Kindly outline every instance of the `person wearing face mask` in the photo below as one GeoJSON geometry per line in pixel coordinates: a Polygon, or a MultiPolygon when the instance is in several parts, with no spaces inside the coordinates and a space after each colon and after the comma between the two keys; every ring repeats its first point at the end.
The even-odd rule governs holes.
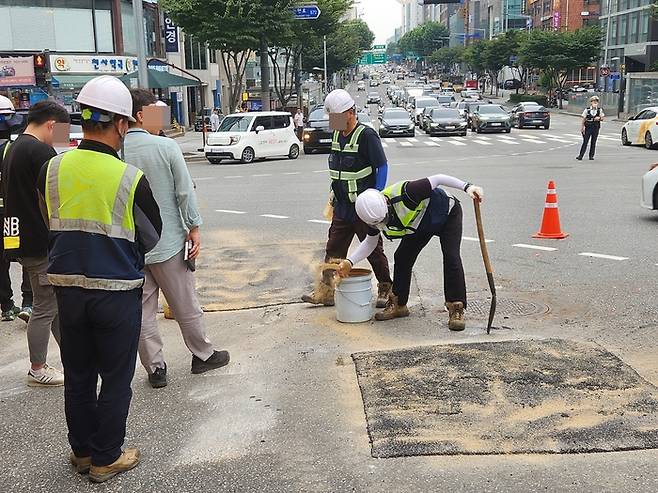
{"type": "Polygon", "coordinates": [[[44,163],[56,155],[53,145],[56,124],[69,124],[69,116],[65,108],[53,101],[45,100],[34,104],[28,112],[26,129],[8,148],[2,163],[2,192],[5,209],[3,232],[3,244],[6,258],[19,261],[28,274],[33,293],[33,310],[27,325],[27,339],[31,365],[27,375],[27,385],[35,387],[53,387],[63,385],[64,376],[59,370],[47,364],[48,346],[51,332],[58,344],[60,340],[57,305],[53,288],[46,279],[48,239],[48,232],[42,218],[37,190],[37,179],[44,163]]]}
{"type": "Polygon", "coordinates": [[[409,316],[408,301],[413,267],[419,254],[434,236],[439,237],[443,255],[444,293],[449,316],[448,329],[455,331],[465,330],[464,310],[467,306],[465,278],[460,251],[463,213],[460,201],[440,187],[444,186],[464,191],[473,199],[482,200],[484,192],[481,188],[451,176],[439,174],[413,181],[398,182],[382,191],[370,189],[359,195],[356,202],[356,213],[369,227],[368,236],[347,259],[340,262],[337,272],[339,276],[346,278],[354,265],[368,256],[374,249],[380,239],[380,230],[389,239],[402,239],[394,258],[394,278],[392,291],[386,308],[374,317],[379,321],[409,316]]]}
{"type": "MultiPolygon", "coordinates": [[[[355,205],[358,195],[369,188],[383,190],[386,185],[388,169],[387,159],[376,131],[358,122],[355,102],[348,92],[342,89],[337,89],[328,94],[324,103],[324,110],[329,115],[330,127],[334,130],[329,165],[333,211],[326,247],[325,262],[344,258],[355,235],[362,241],[367,235],[368,227],[356,214],[355,205]]],[[[392,285],[388,261],[383,250],[383,243],[380,239],[368,256],[369,260],[379,284],[378,288],[377,307],[381,308],[386,305],[392,285]]],[[[302,297],[303,302],[328,306],[334,306],[333,270],[324,270],[318,287],[315,291],[302,297]]]]}
{"type": "Polygon", "coordinates": [[[581,132],[583,136],[583,143],[581,147],[579,155],[575,158],[578,160],[582,160],[587,149],[588,143],[590,143],[589,156],[589,160],[594,160],[596,145],[602,121],[603,121],[605,116],[603,111],[599,106],[599,99],[597,95],[590,98],[590,107],[584,110],[582,117],[582,121],[581,132]]]}
{"type": "Polygon", "coordinates": [[[82,140],[78,148],[52,158],[43,168],[39,176],[38,189],[41,194],[42,206],[50,230],[48,280],[54,286],[59,310],[61,337],[61,357],[64,369],[65,411],[71,448],[70,461],[79,473],[89,473],[91,482],[103,482],[138,465],[140,452],[133,448],[121,450],[124,441],[141,324],[141,316],[144,257],[159,241],[162,225],[158,206],[142,171],[120,160],[117,151],[121,149],[132,115],[132,100],[129,89],[116,77],[101,76],[87,82],[76,98],[81,108],[82,140]],[[97,396],[98,376],[103,380],[97,396]]]}

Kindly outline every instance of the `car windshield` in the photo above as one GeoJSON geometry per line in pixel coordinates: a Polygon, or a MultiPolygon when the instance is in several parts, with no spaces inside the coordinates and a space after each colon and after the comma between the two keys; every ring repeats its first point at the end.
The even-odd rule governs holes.
{"type": "Polygon", "coordinates": [[[493,106],[480,106],[478,110],[479,113],[484,114],[507,114],[507,113],[502,107],[495,105],[491,105],[493,106]]]}
{"type": "Polygon", "coordinates": [[[433,98],[419,98],[417,99],[416,100],[416,108],[420,109],[431,106],[436,106],[437,104],[437,100],[433,98]]]}
{"type": "Polygon", "coordinates": [[[463,102],[459,102],[457,106],[458,109],[469,109],[470,106],[469,103],[463,102]]]}
{"type": "Polygon", "coordinates": [[[388,118],[393,119],[409,119],[409,113],[406,111],[401,109],[399,110],[388,110],[384,112],[383,117],[384,119],[388,118]]]}
{"type": "Polygon", "coordinates": [[[440,96],[439,95],[437,99],[439,103],[448,103],[452,101],[452,96],[444,95],[440,96]]]}
{"type": "Polygon", "coordinates": [[[370,92],[369,95],[369,97],[377,97],[380,95],[376,92],[370,92]]]}
{"type": "Polygon", "coordinates": [[[371,123],[371,119],[369,114],[365,113],[358,113],[357,117],[358,121],[362,123],[366,123],[370,124],[371,123]]]}
{"type": "Polygon", "coordinates": [[[447,109],[443,108],[445,109],[436,109],[432,110],[432,117],[435,118],[461,118],[459,111],[454,109],[447,109]]]}
{"type": "Polygon", "coordinates": [[[312,112],[311,113],[308,118],[309,121],[316,121],[329,120],[329,115],[325,113],[324,109],[317,109],[312,112]]]}
{"type": "Polygon", "coordinates": [[[226,132],[230,131],[245,132],[247,131],[253,119],[253,116],[228,116],[223,119],[218,130],[220,132],[226,132]]]}

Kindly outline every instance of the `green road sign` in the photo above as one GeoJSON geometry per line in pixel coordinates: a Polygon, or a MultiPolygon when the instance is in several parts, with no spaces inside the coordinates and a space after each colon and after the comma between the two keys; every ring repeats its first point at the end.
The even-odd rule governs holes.
{"type": "Polygon", "coordinates": [[[358,63],[360,65],[387,64],[388,58],[385,52],[364,51],[358,63]]]}
{"type": "Polygon", "coordinates": [[[374,45],[373,48],[373,50],[386,50],[386,45],[374,45]]]}

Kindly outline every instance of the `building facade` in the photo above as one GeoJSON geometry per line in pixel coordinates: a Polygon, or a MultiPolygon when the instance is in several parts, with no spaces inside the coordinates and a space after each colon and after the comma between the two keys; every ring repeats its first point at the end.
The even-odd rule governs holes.
{"type": "Polygon", "coordinates": [[[527,0],[527,4],[526,11],[530,19],[529,27],[550,30],[562,30],[571,31],[599,23],[599,16],[601,5],[601,1],[605,4],[606,0],[527,0]]]}

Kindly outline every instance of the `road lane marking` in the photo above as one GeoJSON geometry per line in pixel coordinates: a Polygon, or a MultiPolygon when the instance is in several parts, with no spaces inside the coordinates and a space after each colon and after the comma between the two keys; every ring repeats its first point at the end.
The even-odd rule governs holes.
{"type": "Polygon", "coordinates": [[[241,175],[231,175],[233,176],[229,176],[223,177],[226,179],[239,179],[244,177],[241,175]]]}
{"type": "Polygon", "coordinates": [[[414,145],[410,142],[400,142],[401,147],[402,146],[407,147],[409,147],[414,145]]]}
{"type": "Polygon", "coordinates": [[[271,174],[255,174],[250,176],[254,177],[270,177],[273,175],[271,174]]]}
{"type": "Polygon", "coordinates": [[[286,216],[269,214],[263,214],[259,217],[278,219],[287,219],[290,217],[286,216]]]}
{"type": "Polygon", "coordinates": [[[628,258],[626,257],[615,256],[611,255],[601,254],[589,252],[578,253],[579,256],[583,256],[587,257],[604,259],[611,260],[621,261],[628,260],[628,258]]]}
{"type": "Polygon", "coordinates": [[[530,249],[544,251],[557,251],[557,248],[540,246],[535,245],[523,244],[513,244],[512,246],[514,247],[530,249]]]}
{"type": "Polygon", "coordinates": [[[564,143],[571,143],[571,141],[567,140],[557,137],[550,136],[546,138],[549,139],[552,141],[564,143]]]}
{"type": "Polygon", "coordinates": [[[617,142],[621,142],[620,139],[616,138],[617,137],[599,136],[599,140],[600,139],[617,142]]]}
{"type": "Polygon", "coordinates": [[[566,136],[577,138],[582,138],[582,134],[563,134],[566,136]]]}
{"type": "Polygon", "coordinates": [[[394,138],[390,138],[386,140],[388,141],[387,142],[393,143],[397,143],[396,139],[394,138]]]}
{"type": "Polygon", "coordinates": [[[218,178],[216,177],[200,177],[196,178],[192,178],[194,182],[195,181],[199,181],[212,180],[218,178]]]}
{"type": "Polygon", "coordinates": [[[323,220],[317,220],[313,219],[315,220],[308,220],[308,222],[319,224],[330,225],[331,223],[331,221],[323,220]]]}
{"type": "Polygon", "coordinates": [[[547,142],[540,140],[539,140],[536,138],[532,138],[530,139],[526,137],[521,137],[521,139],[528,143],[539,144],[544,144],[547,142]]]}
{"type": "Polygon", "coordinates": [[[510,140],[515,140],[515,138],[507,135],[499,135],[498,137],[499,139],[510,140]]]}
{"type": "Polygon", "coordinates": [[[425,145],[429,146],[440,147],[440,144],[436,142],[430,141],[424,141],[425,145]]]}
{"type": "Polygon", "coordinates": [[[454,139],[462,141],[466,141],[467,139],[464,137],[458,136],[453,137],[454,139]]]}
{"type": "Polygon", "coordinates": [[[242,211],[231,210],[227,210],[219,209],[220,210],[215,210],[215,212],[230,214],[234,214],[239,215],[247,214],[246,212],[242,211]]]}
{"type": "Polygon", "coordinates": [[[415,143],[419,142],[419,140],[415,138],[407,138],[407,141],[410,142],[415,143]]]}
{"type": "Polygon", "coordinates": [[[499,142],[514,145],[519,145],[520,143],[512,139],[502,139],[502,137],[501,136],[501,140],[497,141],[499,142]]]}
{"type": "Polygon", "coordinates": [[[492,140],[491,137],[481,136],[477,137],[481,140],[492,140]]]}
{"type": "Polygon", "coordinates": [[[534,135],[525,133],[526,132],[521,132],[521,138],[535,139],[539,139],[540,138],[534,135]]]}
{"type": "Polygon", "coordinates": [[[430,137],[429,139],[432,141],[437,142],[441,142],[441,139],[437,137],[430,137]]]}
{"type": "MultiPolygon", "coordinates": [[[[479,242],[479,238],[471,237],[467,236],[463,236],[462,239],[466,241],[468,241],[479,242]]],[[[490,239],[485,239],[485,243],[491,243],[495,241],[490,239]]]]}
{"type": "Polygon", "coordinates": [[[298,175],[302,173],[299,172],[287,172],[282,174],[287,175],[289,176],[292,175],[298,175]]]}
{"type": "Polygon", "coordinates": [[[466,143],[453,140],[449,140],[445,141],[453,145],[458,146],[464,146],[468,145],[466,143]]]}
{"type": "Polygon", "coordinates": [[[322,170],[316,170],[312,172],[314,173],[324,173],[329,171],[324,169],[322,170]]]}
{"type": "Polygon", "coordinates": [[[489,142],[483,141],[478,139],[473,139],[473,142],[482,145],[493,145],[489,142]]]}

